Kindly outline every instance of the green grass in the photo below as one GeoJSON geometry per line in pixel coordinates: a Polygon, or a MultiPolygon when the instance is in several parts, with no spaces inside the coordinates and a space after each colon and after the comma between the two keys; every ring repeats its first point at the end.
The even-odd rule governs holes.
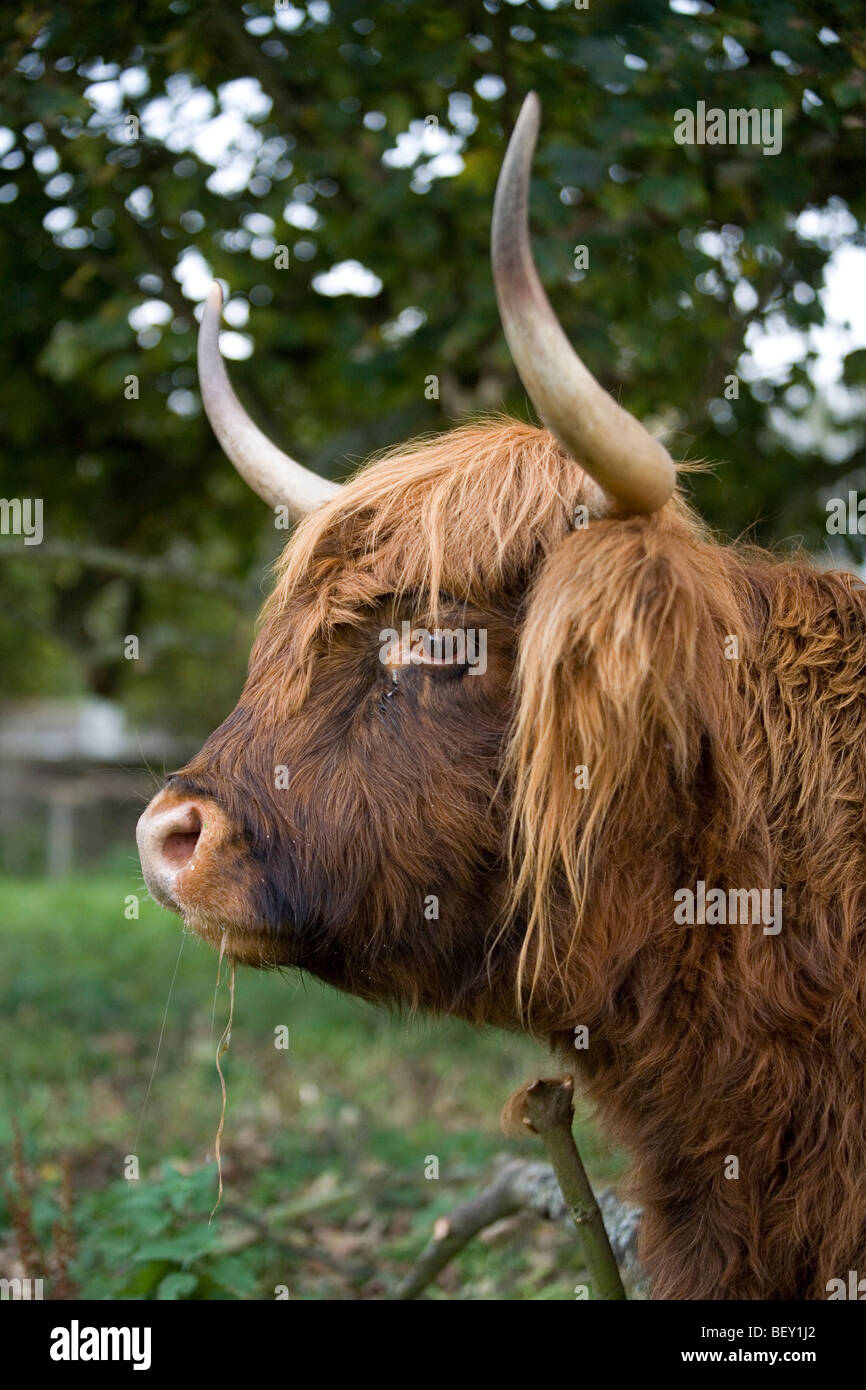
{"type": "MultiPolygon", "coordinates": [[[[222,1099],[213,1057],[229,1011],[225,978],[214,1003],[218,960],[209,948],[181,934],[177,920],[142,898],[138,920],[125,917],[126,900],[137,884],[121,877],[93,877],[59,884],[8,879],[2,884],[0,1054],[3,1078],[0,1137],[4,1173],[14,1201],[13,1119],[22,1135],[35,1225],[48,1268],[64,1165],[71,1179],[76,1250],[71,1271],[78,1293],[90,1297],[272,1298],[278,1284],[300,1298],[386,1298],[428,1239],[434,1220],[485,1183],[495,1154],[511,1151],[540,1157],[536,1144],[506,1141],[498,1131],[498,1112],[507,1094],[528,1077],[551,1070],[547,1051],[530,1040],[450,1021],[402,1020],[308,980],[238,970],[232,1042],[222,1061],[229,1096],[223,1139],[224,1207],[208,1225],[218,1186],[213,1152],[222,1099]],[[123,1178],[128,1155],[139,1160],[138,1182],[123,1178]],[[424,1178],[429,1155],[439,1160],[439,1180],[424,1178]],[[275,1048],[275,1029],[289,1031],[288,1050],[275,1048]]],[[[470,1299],[569,1297],[580,1268],[573,1242],[535,1220],[511,1221],[500,1241],[476,1241],[426,1295],[470,1299]]],[[[594,1177],[609,1177],[619,1166],[582,1125],[581,1149],[594,1177]]],[[[6,1202],[0,1203],[0,1274],[18,1254],[6,1202]]]]}

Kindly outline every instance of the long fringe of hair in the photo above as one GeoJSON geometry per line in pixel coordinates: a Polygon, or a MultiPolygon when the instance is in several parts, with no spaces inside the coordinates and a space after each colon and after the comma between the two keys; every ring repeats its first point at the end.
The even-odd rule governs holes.
{"type": "Polygon", "coordinates": [[[590,1088],[612,1135],[634,1152],[644,1210],[644,1248],[660,1297],[815,1297],[863,1251],[866,1138],[862,1120],[862,1059],[866,1051],[866,832],[863,813],[866,782],[866,609],[863,586],[854,576],[715,542],[679,496],[653,518],[600,519],[574,529],[575,509],[595,495],[580,469],[545,431],[508,420],[470,426],[382,457],[354,478],[334,501],[304,521],[284,554],[260,639],[283,692],[287,668],[299,702],[309,688],[313,654],[338,623],[364,627],[382,596],[403,592],[434,611],[441,593],[516,613],[518,654],[510,732],[502,762],[512,871],[504,921],[523,933],[516,980],[519,1013],[534,1030],[565,1041],[579,1021],[595,1027],[597,1044],[586,1057],[590,1088]],[[717,887],[785,888],[785,933],[777,946],[755,927],[687,930],[673,923],[673,893],[700,878],[717,887]],[[742,1182],[724,1182],[719,1161],[735,1144],[750,1154],[742,1182]]]}

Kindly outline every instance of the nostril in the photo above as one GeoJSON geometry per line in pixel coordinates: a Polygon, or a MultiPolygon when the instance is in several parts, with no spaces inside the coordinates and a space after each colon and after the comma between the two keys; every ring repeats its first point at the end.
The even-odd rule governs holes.
{"type": "Polygon", "coordinates": [[[192,862],[201,843],[219,841],[219,816],[211,803],[189,800],[178,803],[163,791],[151,804],[139,819],[136,833],[144,878],[153,897],[164,906],[176,911],[181,911],[177,893],[183,886],[183,875],[196,867],[192,862]]]}
{"type": "Polygon", "coordinates": [[[173,869],[177,869],[187,863],[194,853],[200,836],[200,831],[196,830],[191,832],[181,833],[176,832],[169,835],[164,842],[162,848],[163,857],[173,869]]]}
{"type": "Polygon", "coordinates": [[[196,806],[188,806],[180,818],[173,818],[161,845],[161,858],[173,871],[182,868],[194,855],[203,827],[201,816],[196,806]]]}

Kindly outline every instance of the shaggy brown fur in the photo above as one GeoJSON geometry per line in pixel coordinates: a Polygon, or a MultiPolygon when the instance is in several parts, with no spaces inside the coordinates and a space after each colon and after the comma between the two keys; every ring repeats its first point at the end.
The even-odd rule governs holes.
{"type": "Polygon", "coordinates": [[[597,494],[547,432],[510,421],[468,427],[374,463],[299,528],[285,552],[237,709],[163,795],[208,797],[227,828],[217,854],[198,859],[181,898],[190,924],[256,965],[295,964],[360,995],[546,1034],[594,1100],[607,1133],[633,1155],[635,1194],[645,1208],[642,1255],[659,1298],[823,1298],[828,1280],[866,1266],[866,708],[866,607],[855,578],[714,543],[680,498],[649,519],[597,520],[573,530],[574,508],[597,494]],[[411,668],[389,673],[378,659],[379,630],[403,617],[488,630],[488,673],[411,668]],[[701,880],[715,888],[783,889],[783,927],[676,925],[673,894],[701,880]],[[575,1026],[589,1028],[589,1048],[574,1049],[575,1026]],[[424,915],[429,894],[439,898],[438,920],[424,915]],[[274,766],[287,768],[288,785],[275,789],[274,766]],[[575,787],[576,766],[588,768],[588,788],[575,787]],[[729,636],[739,640],[739,659],[725,655],[729,636]]]}

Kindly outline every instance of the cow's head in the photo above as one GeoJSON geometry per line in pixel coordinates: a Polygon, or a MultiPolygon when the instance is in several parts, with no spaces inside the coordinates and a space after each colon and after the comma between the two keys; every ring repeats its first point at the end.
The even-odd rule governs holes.
{"type": "MultiPolygon", "coordinates": [[[[298,965],[353,993],[505,1022],[515,1017],[515,982],[531,914],[512,911],[515,785],[528,805],[545,794],[532,781],[530,743],[556,734],[532,726],[555,690],[520,673],[528,651],[543,652],[567,614],[580,607],[579,546],[587,585],[618,590],[638,629],[653,626],[653,600],[634,588],[655,536],[688,529],[681,503],[661,510],[674,491],[674,468],[665,450],[596,383],[564,338],[535,272],[528,241],[527,189],[538,124],[538,102],[531,96],[524,105],[500,175],[493,218],[493,268],[504,329],[524,383],[547,429],[502,420],[464,428],[378,459],[339,489],[278,452],[247,418],[228,384],[218,347],[221,294],[213,290],[203,321],[198,356],[207,415],[229,457],[270,506],[286,505],[300,523],[284,553],[238,706],[189,764],[173,776],[140,819],[139,844],[146,881],[155,898],[233,958],[256,965],[298,965]],[[605,531],[613,526],[634,541],[605,552],[605,531]]],[[[570,780],[576,751],[563,745],[551,754],[570,780]]]]}

